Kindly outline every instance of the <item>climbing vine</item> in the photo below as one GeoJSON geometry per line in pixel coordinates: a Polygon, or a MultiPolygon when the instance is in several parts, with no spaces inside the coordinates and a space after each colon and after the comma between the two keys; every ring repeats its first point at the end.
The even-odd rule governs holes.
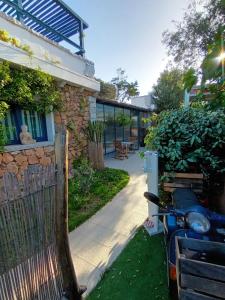
{"type": "Polygon", "coordinates": [[[59,91],[57,89],[55,81],[51,75],[45,73],[40,70],[34,70],[28,69],[21,67],[13,68],[6,62],[0,62],[0,99],[10,106],[14,106],[15,105],[28,110],[34,110],[40,112],[49,112],[55,110],[60,110],[62,107],[62,102],[59,91]]]}
{"type": "Polygon", "coordinates": [[[26,44],[22,44],[20,40],[14,37],[11,37],[9,33],[5,30],[4,29],[0,29],[0,40],[4,42],[9,43],[17,48],[19,48],[24,51],[27,52],[28,55],[31,56],[33,55],[33,51],[31,50],[30,46],[26,44]]]}
{"type": "Polygon", "coordinates": [[[4,146],[6,142],[6,137],[5,130],[4,126],[1,121],[4,119],[5,114],[8,109],[8,105],[3,101],[1,101],[0,104],[0,152],[2,152],[4,148],[4,146]]]}

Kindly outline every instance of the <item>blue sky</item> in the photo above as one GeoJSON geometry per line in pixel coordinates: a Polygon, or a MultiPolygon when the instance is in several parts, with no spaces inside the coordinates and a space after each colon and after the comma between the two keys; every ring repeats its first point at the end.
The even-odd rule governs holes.
{"type": "Polygon", "coordinates": [[[141,95],[147,94],[157,79],[160,73],[165,67],[168,60],[165,47],[161,44],[162,36],[162,32],[166,29],[173,29],[173,25],[172,20],[181,20],[185,9],[191,0],[74,0],[63,0],[89,24],[89,28],[85,31],[85,41],[86,57],[95,62],[96,76],[106,81],[110,81],[116,74],[116,69],[120,67],[126,70],[129,80],[138,80],[140,89],[141,95]]]}

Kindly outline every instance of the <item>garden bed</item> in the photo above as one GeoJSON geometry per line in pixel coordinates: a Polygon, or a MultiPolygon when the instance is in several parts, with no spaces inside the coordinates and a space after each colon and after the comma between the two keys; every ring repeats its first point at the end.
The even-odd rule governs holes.
{"type": "Polygon", "coordinates": [[[145,300],[168,300],[169,298],[168,294],[166,270],[166,258],[164,248],[163,235],[159,235],[151,237],[150,238],[144,228],[141,228],[134,238],[130,242],[120,256],[113,264],[108,271],[104,274],[102,279],[97,286],[92,292],[87,299],[92,300],[102,299],[103,300],[122,300],[127,299],[138,300],[140,299],[145,300]]]}
{"type": "Polygon", "coordinates": [[[127,172],[123,170],[105,168],[104,170],[96,171],[93,174],[92,182],[89,190],[87,194],[79,190],[76,183],[76,178],[70,179],[69,184],[69,205],[68,209],[69,219],[69,231],[71,231],[84,222],[93,215],[108,202],[112,200],[115,195],[126,186],[129,180],[129,176],[127,172]]]}

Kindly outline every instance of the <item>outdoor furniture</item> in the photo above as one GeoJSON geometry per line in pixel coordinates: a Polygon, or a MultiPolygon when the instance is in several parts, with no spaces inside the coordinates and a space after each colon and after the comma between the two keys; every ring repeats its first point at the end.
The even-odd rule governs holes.
{"type": "Polygon", "coordinates": [[[167,182],[164,182],[163,185],[164,191],[173,193],[172,192],[178,188],[191,189],[194,193],[198,194],[202,194],[203,190],[203,181],[204,177],[202,173],[177,173],[173,172],[169,173],[168,172],[164,172],[164,176],[167,178],[167,182]]]}
{"type": "Polygon", "coordinates": [[[127,148],[127,152],[130,153],[135,153],[134,147],[134,143],[132,142],[121,142],[121,144],[127,148]]]}
{"type": "Polygon", "coordinates": [[[130,148],[132,152],[133,150],[133,152],[138,149],[138,142],[137,137],[129,137],[128,140],[129,138],[129,142],[133,143],[132,144],[130,148]]]}
{"type": "Polygon", "coordinates": [[[59,300],[65,299],[80,300],[83,289],[78,286],[71,256],[69,247],[67,223],[68,190],[67,139],[66,131],[56,135],[56,145],[55,152],[57,165],[52,164],[48,166],[34,165],[27,169],[21,178],[12,173],[5,173],[0,184],[0,227],[1,231],[0,246],[0,296],[1,300],[15,300],[19,299],[23,300],[44,299],[48,300],[52,299],[59,300]]]}
{"type": "Polygon", "coordinates": [[[116,153],[115,154],[115,158],[120,159],[128,158],[128,154],[127,147],[126,145],[123,145],[121,141],[114,141],[115,149],[116,153]]]}

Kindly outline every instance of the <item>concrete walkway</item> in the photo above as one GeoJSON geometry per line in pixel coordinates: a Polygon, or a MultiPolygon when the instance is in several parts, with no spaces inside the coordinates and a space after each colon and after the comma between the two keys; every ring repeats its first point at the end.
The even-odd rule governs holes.
{"type": "Polygon", "coordinates": [[[123,160],[116,160],[112,158],[106,160],[106,166],[113,168],[123,169],[128,171],[130,175],[130,180],[127,186],[119,193],[114,197],[112,201],[105,206],[86,222],[70,233],[70,244],[73,259],[79,284],[86,285],[88,289],[86,295],[94,288],[104,272],[108,268],[121,252],[132,237],[139,226],[143,223],[147,216],[147,203],[143,196],[144,191],[147,189],[146,182],[146,176],[143,172],[143,160],[139,157],[138,153],[129,155],[129,159],[123,160]]]}

